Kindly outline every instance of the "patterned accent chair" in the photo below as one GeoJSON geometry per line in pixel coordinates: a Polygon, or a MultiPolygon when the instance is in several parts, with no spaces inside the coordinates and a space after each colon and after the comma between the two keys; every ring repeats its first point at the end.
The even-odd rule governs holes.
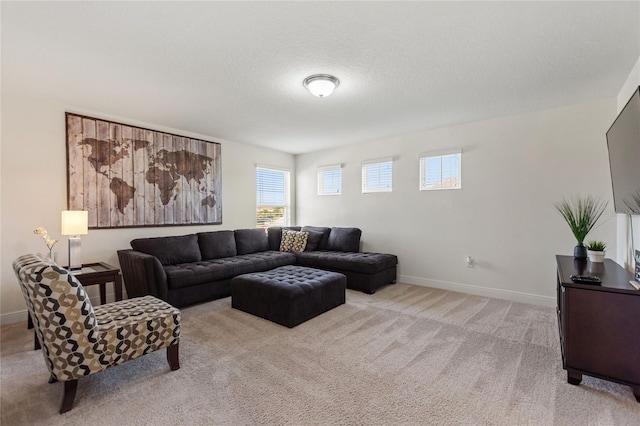
{"type": "Polygon", "coordinates": [[[72,274],[49,260],[46,256],[29,254],[19,257],[12,264],[21,287],[50,376],[49,382],[64,381],[64,393],[60,414],[70,410],[76,395],[78,379],[163,348],[167,348],[167,359],[171,370],[179,370],[180,311],[167,303],[151,296],[141,297],[93,307],[82,285],[72,274]]]}

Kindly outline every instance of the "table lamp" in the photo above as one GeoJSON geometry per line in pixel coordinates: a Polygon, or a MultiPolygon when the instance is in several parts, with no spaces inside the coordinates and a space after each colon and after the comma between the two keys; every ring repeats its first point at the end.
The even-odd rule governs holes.
{"type": "Polygon", "coordinates": [[[68,254],[69,270],[76,270],[82,268],[81,253],[81,240],[79,235],[83,235],[88,233],[88,211],[71,211],[62,211],[61,220],[61,235],[69,235],[69,249],[68,254]]]}

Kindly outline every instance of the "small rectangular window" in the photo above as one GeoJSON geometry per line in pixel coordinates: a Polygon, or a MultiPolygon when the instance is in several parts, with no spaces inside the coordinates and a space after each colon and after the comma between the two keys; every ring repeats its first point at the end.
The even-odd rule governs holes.
{"type": "Polygon", "coordinates": [[[341,165],[334,165],[330,166],[319,167],[317,174],[317,195],[341,195],[342,191],[341,189],[342,179],[342,170],[341,165]]]}
{"type": "Polygon", "coordinates": [[[286,171],[258,166],[256,169],[256,226],[260,228],[266,228],[270,226],[290,226],[290,199],[289,195],[290,187],[290,172],[286,171]]]}
{"type": "Polygon", "coordinates": [[[392,192],[392,168],[393,160],[391,158],[387,159],[368,160],[362,163],[362,193],[387,192],[392,192]]]}
{"type": "Polygon", "coordinates": [[[447,189],[461,189],[461,150],[452,150],[454,151],[430,152],[420,154],[420,191],[447,189]]]}

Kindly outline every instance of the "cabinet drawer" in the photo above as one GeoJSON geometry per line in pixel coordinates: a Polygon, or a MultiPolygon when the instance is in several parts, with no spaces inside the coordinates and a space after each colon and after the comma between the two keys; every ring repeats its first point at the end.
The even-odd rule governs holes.
{"type": "Polygon", "coordinates": [[[640,384],[640,343],[637,338],[640,328],[640,295],[635,297],[625,294],[566,287],[564,294],[564,310],[561,315],[563,323],[564,354],[566,361],[566,367],[587,372],[591,372],[597,375],[627,382],[640,384]]]}

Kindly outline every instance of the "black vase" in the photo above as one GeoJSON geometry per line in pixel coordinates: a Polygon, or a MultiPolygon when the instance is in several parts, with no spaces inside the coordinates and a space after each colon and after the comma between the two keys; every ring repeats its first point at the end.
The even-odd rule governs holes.
{"type": "Polygon", "coordinates": [[[574,251],[574,258],[577,259],[586,259],[587,257],[587,248],[581,243],[579,243],[575,246],[574,251]]]}
{"type": "Polygon", "coordinates": [[[584,275],[587,269],[587,266],[589,263],[586,258],[574,258],[574,268],[578,275],[584,275]]]}

